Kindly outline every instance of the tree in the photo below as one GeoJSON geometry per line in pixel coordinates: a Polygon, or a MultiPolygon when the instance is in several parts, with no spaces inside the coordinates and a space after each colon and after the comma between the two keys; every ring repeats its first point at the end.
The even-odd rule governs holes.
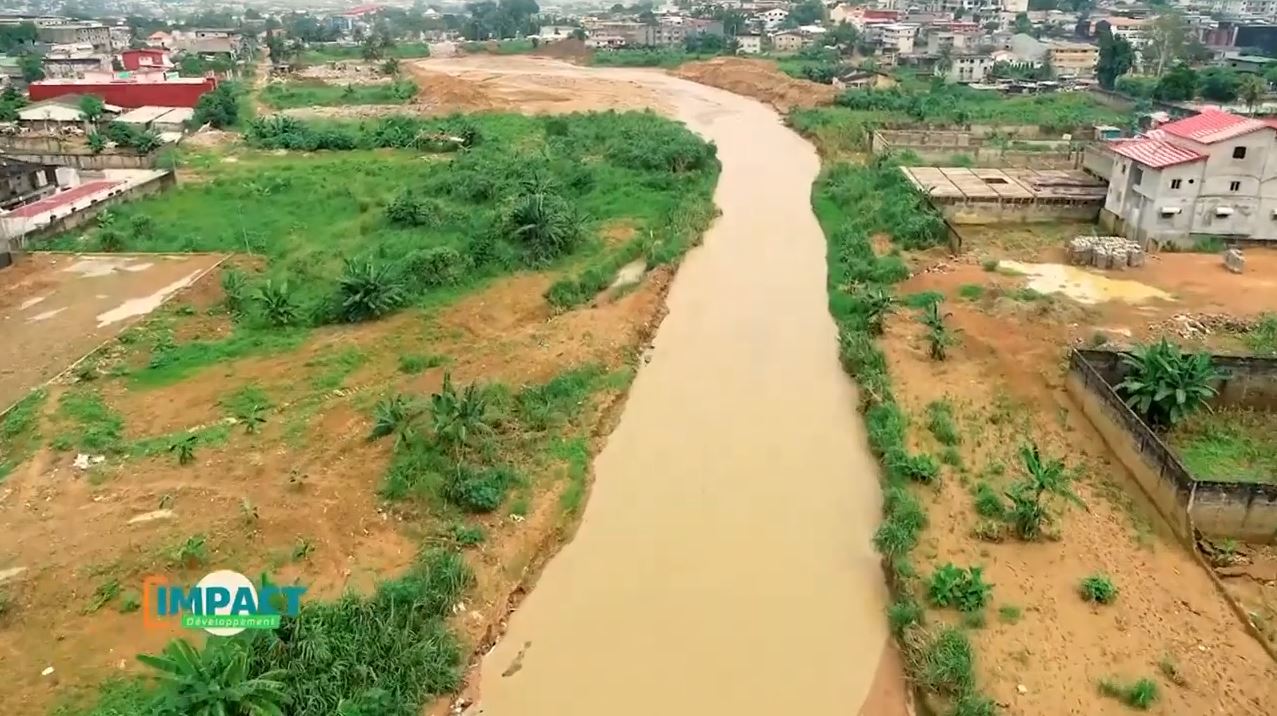
{"type": "Polygon", "coordinates": [[[935,65],[936,74],[943,77],[948,75],[953,66],[952,47],[946,46],[941,49],[935,65]]]}
{"type": "Polygon", "coordinates": [[[98,119],[102,116],[105,110],[105,104],[101,97],[94,95],[89,94],[81,96],[78,107],[81,113],[86,122],[86,131],[88,131],[90,124],[96,123],[98,119]]]}
{"type": "Polygon", "coordinates": [[[0,26],[0,53],[8,53],[20,47],[33,44],[37,39],[37,33],[36,26],[31,22],[22,22],[12,25],[0,26]]]}
{"type": "Polygon", "coordinates": [[[1231,69],[1219,67],[1214,67],[1204,70],[1201,74],[1200,94],[1205,99],[1217,102],[1230,102],[1237,99],[1239,87],[1239,78],[1237,73],[1231,69]]]}
{"type": "Polygon", "coordinates": [[[1188,34],[1188,27],[1183,15],[1178,12],[1167,12],[1157,16],[1149,28],[1147,34],[1148,41],[1141,49],[1141,55],[1144,61],[1145,71],[1160,77],[1167,66],[1183,57],[1188,34]]]}
{"type": "Polygon", "coordinates": [[[817,24],[821,23],[824,17],[824,5],[818,0],[808,0],[792,5],[789,14],[789,19],[799,26],[817,24]]]}
{"type": "Polygon", "coordinates": [[[1112,90],[1118,77],[1125,74],[1132,68],[1134,61],[1134,51],[1130,43],[1123,38],[1113,36],[1110,28],[1106,22],[1100,25],[1099,48],[1099,57],[1096,67],[1097,78],[1102,88],[1112,90]]]}
{"type": "Polygon", "coordinates": [[[1277,66],[1274,66],[1265,71],[1264,78],[1270,85],[1277,85],[1277,66]]]}
{"type": "Polygon", "coordinates": [[[1185,101],[1193,99],[1196,95],[1199,79],[1197,72],[1181,61],[1158,80],[1153,92],[1153,98],[1164,101],[1185,101]]]}
{"type": "Polygon", "coordinates": [[[1264,79],[1256,75],[1246,74],[1240,77],[1238,83],[1238,96],[1249,108],[1253,112],[1265,96],[1267,89],[1267,84],[1264,79]]]}
{"type": "Polygon", "coordinates": [[[196,127],[208,124],[216,128],[221,129],[235,125],[238,118],[239,106],[234,83],[225,82],[220,84],[217,88],[199,97],[191,122],[196,127]]]}
{"type": "Polygon", "coordinates": [[[25,53],[18,58],[18,64],[24,80],[29,83],[44,79],[45,74],[42,68],[42,62],[41,57],[33,53],[25,53]]]}
{"type": "Polygon", "coordinates": [[[1013,24],[1013,31],[1018,34],[1026,34],[1030,33],[1033,27],[1032,23],[1029,18],[1027,13],[1021,12],[1016,15],[1013,24]]]}
{"type": "Polygon", "coordinates": [[[258,20],[262,19],[262,15],[259,11],[255,9],[250,7],[245,10],[244,15],[244,19],[251,20],[258,20]]]}

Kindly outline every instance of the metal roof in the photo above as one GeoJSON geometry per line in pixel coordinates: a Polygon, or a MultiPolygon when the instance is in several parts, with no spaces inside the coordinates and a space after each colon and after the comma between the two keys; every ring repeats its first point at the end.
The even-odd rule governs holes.
{"type": "Polygon", "coordinates": [[[1119,139],[1108,142],[1108,146],[1112,151],[1149,167],[1160,168],[1202,160],[1205,156],[1193,150],[1185,148],[1157,138],[1145,137],[1133,139],[1119,139]]]}
{"type": "Polygon", "coordinates": [[[1205,144],[1209,144],[1237,137],[1267,127],[1264,122],[1254,119],[1243,117],[1215,109],[1207,109],[1197,115],[1162,125],[1159,129],[1166,134],[1191,140],[1205,144]]]}

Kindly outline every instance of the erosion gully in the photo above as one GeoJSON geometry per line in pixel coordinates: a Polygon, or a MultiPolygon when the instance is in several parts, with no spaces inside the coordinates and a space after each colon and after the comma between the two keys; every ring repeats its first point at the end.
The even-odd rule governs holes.
{"type": "Polygon", "coordinates": [[[479,66],[486,72],[587,77],[646,85],[656,90],[669,112],[717,146],[723,170],[714,198],[722,214],[680,268],[647,365],[637,375],[619,424],[595,461],[592,493],[575,537],[547,564],[535,587],[509,621],[509,631],[483,660],[477,711],[487,716],[645,716],[670,713],[715,716],[786,713],[893,716],[904,712],[902,690],[883,615],[887,596],[871,537],[881,513],[875,462],[867,447],[854,388],[837,361],[837,332],[827,309],[824,237],[810,206],[810,189],[821,165],[813,147],[785,126],[775,111],[753,100],[649,70],[588,68],[518,58],[429,60],[427,69],[458,74],[479,66]]]}

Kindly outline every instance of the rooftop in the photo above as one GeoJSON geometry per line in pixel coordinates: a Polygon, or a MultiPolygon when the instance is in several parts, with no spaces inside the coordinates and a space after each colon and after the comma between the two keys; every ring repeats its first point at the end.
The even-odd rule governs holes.
{"type": "Polygon", "coordinates": [[[1111,140],[1107,145],[1112,151],[1149,167],[1162,168],[1202,160],[1205,156],[1195,151],[1152,137],[1143,137],[1139,138],[1111,140]]]}
{"type": "Polygon", "coordinates": [[[1205,144],[1209,144],[1237,137],[1261,129],[1267,128],[1267,124],[1259,120],[1243,117],[1216,109],[1206,109],[1197,115],[1162,125],[1159,130],[1166,134],[1205,144]]]}
{"type": "Polygon", "coordinates": [[[972,200],[979,201],[998,201],[1005,199],[1048,201],[1103,201],[1107,191],[1106,184],[1079,170],[1049,170],[943,167],[901,167],[902,171],[913,185],[934,199],[954,201],[972,200]]]}

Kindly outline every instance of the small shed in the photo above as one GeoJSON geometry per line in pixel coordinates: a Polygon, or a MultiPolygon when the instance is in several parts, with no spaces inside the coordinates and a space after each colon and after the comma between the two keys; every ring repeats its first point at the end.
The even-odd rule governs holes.
{"type": "MultiPolygon", "coordinates": [[[[45,125],[82,123],[84,119],[79,107],[83,95],[71,94],[36,102],[18,109],[18,119],[22,124],[38,126],[45,125]]],[[[121,107],[104,103],[104,118],[117,115],[123,111],[121,107]]]]}
{"type": "Polygon", "coordinates": [[[194,113],[194,108],[147,105],[130,111],[120,116],[117,121],[140,128],[149,128],[161,133],[166,132],[181,131],[185,122],[192,118],[194,113]]]}

